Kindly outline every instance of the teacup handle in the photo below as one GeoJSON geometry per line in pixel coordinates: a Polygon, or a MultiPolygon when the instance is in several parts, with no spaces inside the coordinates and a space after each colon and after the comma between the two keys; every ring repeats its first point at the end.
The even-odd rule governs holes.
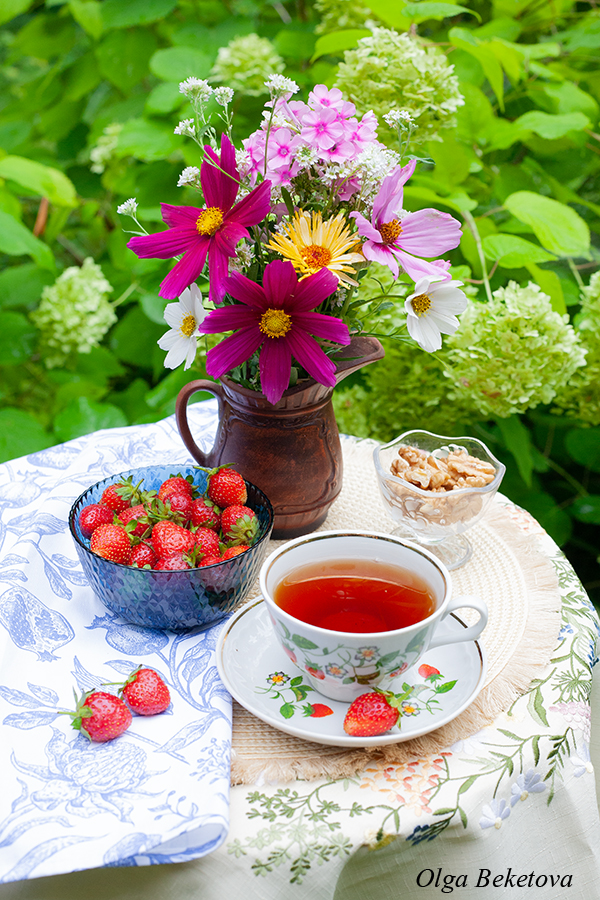
{"type": "Polygon", "coordinates": [[[470,596],[459,596],[451,600],[444,614],[428,647],[429,650],[439,646],[455,643],[475,640],[480,636],[486,625],[488,620],[488,610],[485,602],[476,597],[470,596]],[[446,636],[440,633],[440,627],[450,614],[455,610],[466,607],[476,609],[480,615],[478,622],[471,626],[455,634],[446,636]]]}

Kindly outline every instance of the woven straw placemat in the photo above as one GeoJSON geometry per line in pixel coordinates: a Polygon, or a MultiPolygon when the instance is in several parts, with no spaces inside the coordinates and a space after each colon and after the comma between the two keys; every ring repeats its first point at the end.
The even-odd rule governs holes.
{"type": "MultiPolygon", "coordinates": [[[[560,597],[556,574],[551,562],[537,549],[535,536],[525,534],[510,514],[510,508],[496,501],[484,519],[467,533],[474,551],[470,562],[452,573],[453,595],[474,594],[485,600],[489,609],[489,621],[480,639],[487,653],[488,668],[485,686],[473,704],[451,723],[421,738],[380,748],[350,750],[317,744],[283,733],[259,720],[234,701],[232,769],[231,778],[233,784],[349,776],[363,769],[370,760],[377,759],[398,764],[413,758],[436,753],[488,725],[519,696],[547,663],[554,648],[560,625],[560,597]]],[[[374,442],[343,439],[344,473],[343,489],[320,530],[361,528],[388,533],[394,530],[395,524],[386,511],[380,498],[372,457],[374,442]]],[[[474,610],[463,610],[459,615],[466,621],[477,616],[474,610]]],[[[284,542],[272,540],[269,551],[284,542]]],[[[256,587],[248,599],[260,596],[256,587]]]]}

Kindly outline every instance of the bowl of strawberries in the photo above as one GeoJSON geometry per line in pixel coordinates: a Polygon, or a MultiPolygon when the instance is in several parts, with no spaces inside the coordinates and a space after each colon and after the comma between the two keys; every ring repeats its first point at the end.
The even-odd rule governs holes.
{"type": "Polygon", "coordinates": [[[265,494],[228,466],[206,471],[195,467],[150,466],[131,470],[100,481],[82,493],[71,507],[69,525],[84,572],[94,592],[105,605],[129,623],[151,628],[177,631],[210,627],[229,613],[247,596],[258,575],[273,527],[273,509],[265,494]]]}

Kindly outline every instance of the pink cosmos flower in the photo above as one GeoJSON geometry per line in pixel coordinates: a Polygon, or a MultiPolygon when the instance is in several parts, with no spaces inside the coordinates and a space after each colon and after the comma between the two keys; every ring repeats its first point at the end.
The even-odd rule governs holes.
{"type": "Polygon", "coordinates": [[[228,272],[228,260],[236,255],[235,247],[241,239],[249,237],[247,226],[258,224],[270,210],[270,181],[264,181],[235,205],[235,201],[239,187],[239,175],[235,160],[235,149],[227,136],[222,134],[220,159],[210,146],[205,146],[205,153],[215,165],[205,160],[201,165],[200,180],[206,204],[204,209],[188,206],[161,205],[163,220],[169,226],[168,230],[151,235],[133,237],[126,245],[141,258],[154,258],[167,259],[183,253],[183,258],[179,260],[160,285],[159,296],[171,299],[179,296],[201,273],[208,254],[210,281],[210,300],[219,304],[225,292],[223,281],[228,272]]]}
{"type": "Polygon", "coordinates": [[[244,362],[260,348],[259,368],[262,390],[271,404],[277,403],[289,384],[292,355],[318,383],[335,386],[335,365],[311,335],[340,344],[350,344],[348,327],[337,318],[310,311],[320,304],[338,288],[337,278],[325,268],[299,281],[291,262],[276,260],[265,267],[262,286],[236,272],[224,281],[225,290],[240,303],[222,307],[209,313],[199,326],[200,332],[215,333],[232,330],[236,332],[208,351],[206,369],[210,377],[217,378],[244,362]]]}
{"type": "Polygon", "coordinates": [[[384,180],[374,201],[371,222],[358,212],[352,212],[350,216],[356,218],[359,234],[367,239],[362,247],[365,258],[388,266],[397,279],[399,272],[398,262],[415,282],[424,277],[437,280],[446,276],[440,267],[412,255],[435,257],[458,246],[462,233],[460,223],[450,215],[433,209],[426,209],[402,215],[403,186],[413,173],[416,165],[414,159],[404,167],[397,167],[384,180]]]}

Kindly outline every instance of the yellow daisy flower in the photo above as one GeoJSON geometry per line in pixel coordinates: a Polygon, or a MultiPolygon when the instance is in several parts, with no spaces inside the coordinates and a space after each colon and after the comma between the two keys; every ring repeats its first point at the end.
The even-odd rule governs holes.
{"type": "Polygon", "coordinates": [[[344,284],[357,286],[357,282],[351,276],[357,274],[350,264],[364,262],[364,255],[353,251],[357,244],[357,237],[351,233],[344,215],[340,213],[333,218],[324,222],[320,212],[305,213],[297,211],[292,222],[287,225],[287,233],[275,235],[267,246],[292,262],[294,267],[302,278],[315,273],[325,267],[344,284]]]}

